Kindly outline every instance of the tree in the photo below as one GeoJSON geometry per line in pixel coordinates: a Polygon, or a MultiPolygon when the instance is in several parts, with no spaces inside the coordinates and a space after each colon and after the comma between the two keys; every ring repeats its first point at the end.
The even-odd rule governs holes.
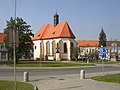
{"type": "Polygon", "coordinates": [[[73,52],[71,52],[76,61],[77,61],[78,57],[79,49],[79,47],[75,47],[72,51],[73,52]]]}
{"type": "Polygon", "coordinates": [[[105,35],[103,28],[101,28],[101,31],[99,35],[99,46],[101,46],[105,47],[106,45],[106,39],[107,41],[106,37],[106,33],[105,35]]]}
{"type": "Polygon", "coordinates": [[[15,26],[15,30],[18,31],[19,35],[19,47],[16,47],[16,60],[17,60],[23,57],[26,58],[30,57],[32,54],[33,48],[32,43],[33,45],[31,37],[33,36],[32,30],[28,29],[32,26],[28,25],[27,24],[22,18],[18,18],[18,16],[15,20],[11,17],[12,18],[8,21],[7,22],[6,28],[4,29],[4,33],[6,33],[6,37],[4,41],[5,41],[5,45],[8,50],[9,56],[9,60],[13,60],[13,47],[11,46],[9,46],[9,41],[8,37],[9,33],[9,30],[13,30],[15,26]]]}

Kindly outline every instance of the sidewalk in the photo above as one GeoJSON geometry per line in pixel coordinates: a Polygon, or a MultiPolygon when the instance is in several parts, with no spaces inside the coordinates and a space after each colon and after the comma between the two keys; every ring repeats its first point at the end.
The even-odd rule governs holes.
{"type": "MultiPolygon", "coordinates": [[[[38,82],[34,82],[34,85],[39,87],[39,90],[120,90],[120,84],[111,83],[101,82],[90,79],[91,76],[102,75],[99,73],[89,73],[91,74],[86,74],[86,79],[81,79],[80,81],[79,76],[80,75],[66,75],[62,76],[64,75],[59,76],[55,76],[54,78],[54,76],[46,78],[47,79],[39,80],[38,82]]],[[[107,72],[104,74],[107,74],[120,73],[120,71],[115,71],[117,72],[107,72]]]]}

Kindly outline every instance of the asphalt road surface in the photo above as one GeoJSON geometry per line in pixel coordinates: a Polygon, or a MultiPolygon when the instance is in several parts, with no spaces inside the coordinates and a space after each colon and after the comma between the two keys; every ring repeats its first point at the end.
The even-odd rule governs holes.
{"type": "MultiPolygon", "coordinates": [[[[73,68],[75,67],[71,68],[61,68],[57,69],[59,68],[55,69],[39,69],[41,68],[35,69],[16,69],[16,76],[21,77],[19,76],[23,76],[23,74],[25,71],[29,72],[30,76],[37,76],[35,77],[40,76],[45,76],[60,75],[66,75],[79,74],[81,69],[84,69],[86,73],[93,73],[102,72],[102,66],[99,66],[95,67],[83,67],[73,68]]],[[[13,69],[0,69],[0,78],[5,77],[13,77],[14,73],[13,75],[13,69]]],[[[119,71],[120,69],[120,64],[118,65],[104,66],[104,72],[115,71],[119,71]]]]}

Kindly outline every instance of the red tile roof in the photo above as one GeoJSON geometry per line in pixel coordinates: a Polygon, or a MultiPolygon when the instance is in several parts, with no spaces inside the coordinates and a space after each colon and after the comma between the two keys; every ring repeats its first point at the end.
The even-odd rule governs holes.
{"type": "Polygon", "coordinates": [[[36,40],[47,39],[60,38],[71,38],[75,39],[75,37],[70,28],[67,22],[60,22],[57,26],[53,27],[55,26],[48,24],[43,25],[41,29],[35,34],[33,39],[31,40],[36,40]]]}
{"type": "Polygon", "coordinates": [[[99,45],[99,41],[97,40],[79,40],[77,42],[79,47],[80,46],[98,46],[99,45]]]}
{"type": "Polygon", "coordinates": [[[4,41],[5,36],[6,38],[6,34],[4,33],[0,33],[0,43],[3,43],[4,41]]]}

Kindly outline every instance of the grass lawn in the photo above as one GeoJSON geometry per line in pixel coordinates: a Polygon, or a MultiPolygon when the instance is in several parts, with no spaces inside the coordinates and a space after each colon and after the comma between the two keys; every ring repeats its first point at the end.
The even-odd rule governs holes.
{"type": "Polygon", "coordinates": [[[106,82],[119,83],[120,85],[120,74],[109,74],[111,75],[98,76],[92,77],[93,80],[102,81],[106,82]]]}
{"type": "MultiPolygon", "coordinates": [[[[74,62],[76,61],[65,62],[67,61],[63,62],[65,61],[62,62],[52,61],[21,61],[15,66],[20,67],[69,67],[82,66],[95,66],[95,64],[102,64],[102,61],[90,61],[90,63],[86,63],[84,60],[84,62],[80,61],[74,62]]],[[[118,62],[104,61],[104,64],[116,64],[120,62],[118,62]]],[[[8,64],[5,65],[9,66],[13,66],[13,64],[6,63],[8,64]]]]}
{"type": "MultiPolygon", "coordinates": [[[[95,66],[95,64],[91,64],[89,63],[90,64],[85,63],[81,64],[83,63],[77,62],[65,62],[67,63],[63,62],[57,62],[53,61],[47,62],[48,61],[44,62],[43,61],[41,62],[37,62],[33,61],[35,62],[25,62],[19,63],[15,66],[20,67],[41,67],[39,66],[44,67],[68,67],[81,66],[95,66]]],[[[6,64],[9,66],[13,66],[13,64],[6,64]]]]}
{"type": "MultiPolygon", "coordinates": [[[[106,64],[115,64],[120,63],[119,61],[117,62],[104,60],[103,63],[106,64]]],[[[102,64],[102,60],[99,60],[95,61],[90,61],[90,63],[98,64],[102,64]]]]}
{"type": "MultiPolygon", "coordinates": [[[[12,81],[0,80],[0,90],[14,90],[14,82],[12,81]]],[[[17,88],[17,90],[34,90],[34,86],[32,84],[21,82],[17,82],[17,86],[16,84],[17,88]]]]}

